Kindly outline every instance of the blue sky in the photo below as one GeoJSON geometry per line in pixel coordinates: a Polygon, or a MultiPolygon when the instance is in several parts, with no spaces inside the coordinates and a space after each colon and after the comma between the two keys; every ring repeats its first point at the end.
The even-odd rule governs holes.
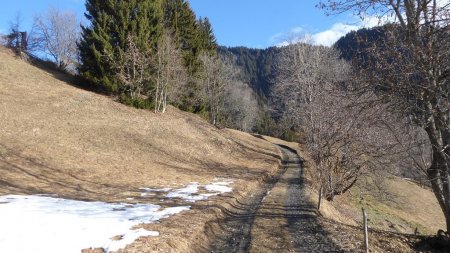
{"type": "MultiPolygon", "coordinates": [[[[190,0],[191,5],[198,16],[207,17],[211,20],[219,44],[227,46],[242,46],[262,48],[286,43],[287,40],[294,41],[300,36],[309,35],[311,43],[329,45],[346,33],[363,25],[368,26],[375,25],[373,20],[364,24],[358,23],[356,19],[349,14],[327,17],[322,10],[315,7],[318,1],[312,0],[190,0]]],[[[20,12],[23,19],[24,28],[29,29],[34,15],[45,12],[50,7],[55,7],[59,9],[75,11],[81,19],[85,10],[84,5],[84,0],[12,0],[3,2],[0,11],[0,33],[5,33],[9,26],[9,22],[15,19],[16,13],[20,12]]]]}

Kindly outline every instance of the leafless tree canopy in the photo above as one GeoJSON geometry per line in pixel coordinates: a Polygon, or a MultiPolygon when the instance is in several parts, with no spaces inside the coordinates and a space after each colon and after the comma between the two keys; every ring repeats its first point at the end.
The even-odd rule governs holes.
{"type": "Polygon", "coordinates": [[[403,27],[410,31],[412,34],[415,29],[416,31],[422,26],[436,26],[448,22],[450,17],[449,6],[450,8],[450,2],[446,0],[324,0],[319,3],[318,6],[326,10],[328,14],[344,13],[345,12],[351,11],[363,18],[372,15],[384,19],[392,17],[396,21],[403,27]]]}
{"type": "Polygon", "coordinates": [[[126,91],[125,91],[132,99],[136,99],[143,95],[142,93],[145,87],[151,80],[151,76],[150,74],[153,66],[149,52],[144,51],[138,48],[134,40],[133,35],[128,35],[127,48],[124,52],[119,52],[121,61],[113,61],[114,57],[108,55],[104,55],[110,60],[112,66],[116,71],[116,76],[118,80],[124,84],[126,91]]]}
{"type": "Polygon", "coordinates": [[[218,119],[223,103],[225,86],[229,84],[229,83],[234,74],[229,72],[230,76],[226,76],[228,73],[223,73],[228,71],[223,66],[221,61],[217,56],[209,54],[205,52],[200,56],[203,70],[201,80],[202,78],[203,82],[202,86],[204,87],[204,94],[210,121],[214,125],[218,124],[218,119]]]}
{"type": "Polygon", "coordinates": [[[0,35],[0,44],[15,50],[19,55],[23,52],[27,52],[32,47],[28,45],[29,43],[29,33],[23,29],[22,25],[23,21],[23,18],[20,12],[17,12],[14,20],[10,22],[9,26],[9,30],[8,34],[4,35],[0,35]]]}
{"type": "Polygon", "coordinates": [[[228,127],[250,132],[254,126],[258,112],[258,105],[255,95],[249,86],[239,80],[240,69],[236,65],[234,59],[226,57],[220,57],[214,54],[204,52],[200,57],[202,65],[202,75],[200,78],[202,81],[203,95],[208,113],[208,117],[212,124],[220,126],[228,127]]]}
{"type": "Polygon", "coordinates": [[[159,42],[156,57],[157,57],[156,66],[156,78],[154,95],[155,107],[155,112],[160,112],[165,113],[169,99],[176,100],[179,94],[178,93],[180,89],[187,81],[187,72],[183,65],[181,55],[179,49],[177,49],[169,33],[165,33],[159,42]]]}
{"type": "Polygon", "coordinates": [[[273,91],[276,109],[279,113],[278,117],[282,117],[295,129],[301,130],[304,135],[304,140],[314,160],[317,171],[314,175],[317,183],[324,187],[326,198],[331,201],[335,195],[343,193],[354,184],[359,175],[360,171],[366,160],[363,156],[362,147],[359,147],[363,132],[358,130],[357,125],[362,121],[350,114],[355,111],[349,109],[350,99],[343,99],[345,95],[339,85],[343,85],[348,80],[350,69],[349,65],[338,58],[338,54],[332,49],[310,45],[305,43],[299,43],[285,47],[277,63],[278,78],[273,91]]]}
{"type": "Polygon", "coordinates": [[[224,96],[223,115],[225,126],[240,130],[242,131],[251,132],[256,123],[256,119],[259,111],[258,104],[256,97],[252,89],[245,83],[239,81],[235,81],[226,86],[224,92],[224,96]]]}
{"type": "Polygon", "coordinates": [[[411,141],[410,135],[414,133],[418,134],[417,129],[405,128],[405,121],[399,120],[398,116],[389,110],[392,104],[382,102],[378,95],[370,90],[361,90],[359,82],[355,81],[353,72],[350,64],[339,58],[339,54],[334,49],[299,43],[284,48],[277,64],[278,78],[273,91],[276,115],[291,128],[301,132],[305,143],[315,163],[316,172],[312,175],[316,184],[324,189],[326,199],[330,200],[352,187],[362,172],[366,170],[377,171],[381,170],[393,172],[400,166],[423,166],[428,162],[427,158],[412,161],[411,158],[420,151],[416,141],[411,141]],[[406,162],[399,165],[398,160],[406,162]]]}
{"type": "Polygon", "coordinates": [[[78,42],[80,34],[80,24],[77,19],[75,13],[62,11],[52,8],[47,11],[47,14],[36,16],[34,20],[33,35],[32,41],[38,46],[35,50],[41,52],[43,52],[53,60],[60,68],[65,70],[74,71],[76,67],[78,56],[77,42],[78,42]]]}
{"type": "Polygon", "coordinates": [[[354,11],[362,15],[373,13],[381,18],[392,14],[395,18],[394,24],[386,27],[387,36],[364,52],[369,56],[366,62],[355,59],[355,65],[368,85],[367,89],[377,90],[379,95],[394,105],[395,110],[410,118],[410,124],[418,126],[426,132],[431,149],[431,163],[422,163],[427,167],[426,171],[434,192],[446,218],[448,231],[450,231],[450,99],[450,42],[449,38],[450,24],[450,5],[449,1],[429,0],[386,0],[370,1],[330,0],[320,4],[329,11],[334,12],[354,11]]]}

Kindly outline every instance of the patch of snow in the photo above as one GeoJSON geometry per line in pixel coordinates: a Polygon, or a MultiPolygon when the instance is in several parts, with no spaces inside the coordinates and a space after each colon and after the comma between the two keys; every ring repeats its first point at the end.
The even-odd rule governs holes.
{"type": "Polygon", "coordinates": [[[8,195],[0,197],[0,222],[1,226],[0,233],[0,252],[17,253],[40,252],[57,253],[61,252],[78,253],[85,248],[103,248],[108,252],[123,248],[141,236],[158,236],[158,232],[132,228],[138,224],[155,222],[162,218],[190,209],[189,206],[172,207],[163,209],[159,205],[145,204],[136,204],[93,202],[89,202],[56,198],[45,196],[28,196],[8,195]],[[111,240],[115,236],[120,236],[120,240],[111,240]]]}
{"type": "Polygon", "coordinates": [[[217,194],[231,192],[232,190],[232,188],[228,186],[233,183],[233,180],[229,179],[221,178],[215,178],[214,180],[215,182],[211,184],[205,185],[205,189],[208,191],[213,192],[219,193],[217,194]]]}
{"type": "Polygon", "coordinates": [[[167,192],[171,190],[173,188],[164,188],[160,189],[150,188],[140,188],[139,189],[144,191],[141,193],[141,197],[150,196],[157,195],[154,193],[161,192],[167,192]]]}
{"type": "Polygon", "coordinates": [[[232,190],[232,188],[225,185],[228,185],[228,183],[218,182],[220,183],[214,183],[207,185],[204,186],[207,191],[220,193],[224,193],[231,192],[232,190]]]}
{"type": "Polygon", "coordinates": [[[183,188],[171,191],[165,197],[172,198],[180,198],[189,202],[194,202],[207,199],[207,198],[232,191],[232,188],[228,186],[234,182],[232,180],[224,179],[214,179],[216,182],[206,185],[199,185],[196,181],[190,184],[183,188]],[[204,188],[209,193],[198,194],[198,188],[200,187],[204,188]]]}
{"type": "Polygon", "coordinates": [[[199,185],[197,182],[193,182],[185,187],[180,189],[175,190],[167,194],[166,197],[171,198],[180,198],[189,202],[195,202],[201,200],[203,200],[207,198],[207,196],[197,194],[199,185]]]}

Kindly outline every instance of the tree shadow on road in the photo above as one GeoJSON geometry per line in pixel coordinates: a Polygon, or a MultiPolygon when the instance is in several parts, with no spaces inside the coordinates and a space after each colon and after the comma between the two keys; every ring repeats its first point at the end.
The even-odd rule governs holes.
{"type": "Polygon", "coordinates": [[[312,204],[305,195],[301,165],[301,160],[292,149],[282,147],[285,162],[282,169],[272,182],[267,182],[266,185],[243,203],[239,203],[223,210],[224,217],[208,224],[205,232],[214,239],[209,252],[248,252],[252,251],[269,252],[344,252],[330,239],[330,235],[322,228],[317,212],[312,204]],[[268,192],[272,190],[275,184],[286,184],[287,193],[285,201],[280,203],[266,203],[264,199],[268,192]],[[264,237],[270,241],[261,247],[260,242],[253,241],[252,232],[256,219],[259,227],[263,223],[264,237]],[[275,238],[279,234],[282,238],[275,238]]]}

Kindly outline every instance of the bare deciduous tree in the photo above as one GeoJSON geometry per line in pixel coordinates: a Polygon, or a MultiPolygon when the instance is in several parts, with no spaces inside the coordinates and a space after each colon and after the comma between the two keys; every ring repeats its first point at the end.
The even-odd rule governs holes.
{"type": "Polygon", "coordinates": [[[256,119],[258,115],[258,104],[255,95],[249,86],[243,82],[237,81],[240,71],[231,58],[204,53],[199,56],[202,63],[202,76],[201,76],[203,91],[203,95],[206,102],[209,118],[212,124],[216,125],[220,125],[244,131],[251,131],[256,123],[256,119]]]}
{"type": "Polygon", "coordinates": [[[2,35],[4,42],[0,43],[3,44],[8,47],[15,50],[17,54],[21,54],[23,52],[27,52],[28,50],[28,41],[29,34],[25,31],[21,29],[23,29],[22,25],[23,21],[23,18],[20,12],[17,12],[14,20],[10,22],[9,26],[9,31],[7,35],[3,36],[2,35]]]}
{"type": "Polygon", "coordinates": [[[104,55],[109,62],[116,73],[116,78],[122,83],[126,90],[125,91],[133,100],[139,98],[143,95],[144,88],[151,80],[152,60],[151,62],[150,52],[144,51],[138,48],[132,35],[128,35],[127,40],[127,49],[123,52],[117,52],[120,56],[121,61],[113,60],[118,59],[110,55],[104,55]]]}
{"type": "Polygon", "coordinates": [[[207,108],[210,120],[213,125],[216,125],[217,123],[219,112],[223,98],[223,94],[224,88],[227,83],[220,81],[221,64],[220,60],[215,55],[211,55],[205,52],[203,52],[200,56],[201,61],[203,69],[201,78],[203,83],[205,99],[207,104],[207,108]]]}
{"type": "Polygon", "coordinates": [[[388,0],[366,1],[344,0],[328,0],[319,5],[331,13],[350,11],[354,11],[362,16],[373,14],[380,17],[391,15],[396,18],[393,25],[385,27],[387,35],[365,51],[369,58],[363,62],[356,59],[355,63],[361,75],[369,85],[368,89],[376,90],[389,102],[395,104],[395,109],[411,119],[411,123],[421,127],[427,134],[431,150],[431,163],[427,169],[427,175],[431,183],[432,188],[446,219],[447,231],[450,231],[450,66],[450,42],[449,38],[450,20],[450,2],[434,0],[388,0]]]}
{"type": "Polygon", "coordinates": [[[128,89],[131,97],[133,99],[139,98],[141,95],[145,85],[150,79],[149,73],[151,69],[150,59],[148,52],[144,52],[139,49],[134,41],[132,36],[128,36],[128,46],[125,52],[124,57],[124,65],[120,69],[118,75],[119,79],[123,82],[128,89]]]}
{"type": "Polygon", "coordinates": [[[250,132],[253,128],[255,126],[259,111],[258,104],[256,97],[252,89],[246,84],[238,81],[234,81],[229,84],[225,88],[223,100],[222,114],[224,119],[225,126],[243,131],[250,132]]]}
{"type": "Polygon", "coordinates": [[[352,187],[363,170],[380,168],[392,170],[394,160],[399,157],[405,158],[411,152],[413,145],[403,138],[408,132],[401,130],[403,126],[392,113],[387,110],[390,105],[379,102],[379,98],[374,92],[368,91],[361,92],[358,88],[359,84],[352,81],[353,75],[349,63],[339,59],[339,54],[331,48],[322,47],[299,43],[284,48],[278,62],[278,79],[274,89],[274,100],[277,105],[276,109],[285,122],[289,122],[291,127],[303,133],[304,141],[313,158],[317,172],[313,174],[314,180],[324,191],[326,200],[330,200],[352,187]]]}
{"type": "Polygon", "coordinates": [[[184,85],[187,80],[187,72],[183,65],[181,55],[179,51],[175,46],[170,35],[166,32],[162,37],[158,45],[156,68],[156,78],[154,95],[155,103],[155,112],[160,112],[164,113],[166,111],[168,99],[176,100],[178,96],[177,92],[181,89],[178,89],[184,85]]]}
{"type": "Polygon", "coordinates": [[[77,45],[80,35],[80,24],[77,19],[75,13],[67,11],[61,11],[50,7],[46,14],[36,16],[34,20],[33,35],[33,41],[38,45],[37,51],[42,52],[55,61],[59,68],[70,71],[74,71],[75,70],[78,58],[78,50],[77,45]]]}
{"type": "Polygon", "coordinates": [[[9,26],[10,26],[8,35],[6,37],[6,43],[9,48],[18,48],[18,49],[22,48],[20,45],[20,36],[21,25],[23,22],[23,18],[20,13],[16,13],[15,19],[14,20],[10,22],[9,26]]]}
{"type": "Polygon", "coordinates": [[[219,58],[218,56],[209,54],[205,52],[200,55],[200,59],[202,63],[202,75],[201,77],[204,95],[210,120],[213,125],[217,124],[221,116],[221,112],[223,112],[223,106],[225,98],[225,92],[228,86],[235,82],[239,73],[239,71],[230,60],[231,59],[219,58]]]}
{"type": "Polygon", "coordinates": [[[306,145],[314,160],[317,171],[315,181],[325,189],[325,195],[328,200],[333,200],[334,196],[346,191],[354,184],[365,161],[362,156],[361,149],[356,146],[362,131],[356,131],[356,118],[350,117],[349,102],[342,99],[342,92],[338,85],[347,80],[350,68],[346,62],[339,59],[337,53],[332,49],[310,45],[305,43],[298,43],[284,48],[277,65],[278,77],[273,93],[277,111],[281,113],[279,117],[287,118],[293,128],[304,132],[306,145]]]}

